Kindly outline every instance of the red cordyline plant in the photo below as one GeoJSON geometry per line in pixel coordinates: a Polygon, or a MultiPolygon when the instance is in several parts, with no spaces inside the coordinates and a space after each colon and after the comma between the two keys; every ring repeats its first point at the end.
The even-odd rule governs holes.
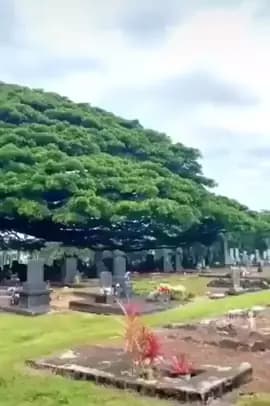
{"type": "Polygon", "coordinates": [[[156,359],[161,355],[161,345],[159,340],[155,333],[145,326],[143,322],[140,317],[141,312],[138,305],[129,303],[129,304],[125,306],[119,303],[124,313],[125,317],[124,329],[125,351],[130,355],[133,365],[138,367],[143,370],[147,366],[152,370],[156,359]]]}
{"type": "Polygon", "coordinates": [[[145,327],[143,327],[141,334],[141,347],[142,353],[141,351],[142,362],[146,362],[145,361],[149,363],[149,365],[153,366],[155,361],[158,357],[162,355],[161,346],[161,344],[159,339],[156,334],[149,329],[145,327]]]}
{"type": "Polygon", "coordinates": [[[180,376],[191,375],[194,373],[194,369],[191,363],[187,360],[185,355],[184,354],[180,354],[180,355],[172,357],[170,365],[170,374],[173,376],[180,376]]]}

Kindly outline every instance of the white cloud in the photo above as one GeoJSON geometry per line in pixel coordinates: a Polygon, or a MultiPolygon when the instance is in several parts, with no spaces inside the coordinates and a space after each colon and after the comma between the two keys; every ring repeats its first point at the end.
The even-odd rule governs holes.
{"type": "Polygon", "coordinates": [[[145,125],[168,133],[174,139],[202,149],[204,156],[203,165],[208,176],[215,178],[220,184],[217,190],[256,208],[266,208],[270,195],[266,184],[270,170],[268,162],[270,139],[270,82],[268,77],[270,69],[270,27],[270,3],[263,0],[191,0],[184,2],[177,0],[138,0],[47,0],[43,2],[34,0],[0,0],[0,16],[8,16],[13,24],[6,24],[0,31],[1,79],[44,88],[62,93],[77,101],[87,101],[127,117],[138,118],[145,125]],[[264,154],[251,154],[259,148],[268,152],[264,154]]]}

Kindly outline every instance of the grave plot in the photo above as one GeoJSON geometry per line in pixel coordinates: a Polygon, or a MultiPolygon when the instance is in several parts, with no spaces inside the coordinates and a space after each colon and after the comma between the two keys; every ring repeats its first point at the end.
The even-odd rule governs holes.
{"type": "MultiPolygon", "coordinates": [[[[262,278],[256,277],[258,278],[244,277],[246,278],[241,278],[240,283],[240,287],[241,287],[245,290],[249,289],[252,291],[267,289],[269,289],[269,280],[264,279],[266,278],[262,278]]],[[[207,286],[213,288],[217,288],[230,289],[233,287],[233,283],[230,277],[224,277],[222,278],[212,279],[208,284],[207,286]]]]}
{"type": "Polygon", "coordinates": [[[186,341],[198,343],[204,343],[210,345],[217,346],[221,348],[228,348],[240,351],[265,351],[270,350],[270,310],[256,307],[251,310],[235,310],[231,311],[225,316],[216,320],[204,321],[198,324],[182,325],[172,324],[165,327],[177,332],[177,336],[186,341]]]}
{"type": "Polygon", "coordinates": [[[211,322],[208,324],[200,324],[196,326],[184,327],[182,329],[183,339],[186,340],[196,342],[202,342],[206,344],[217,346],[221,348],[228,348],[240,351],[250,351],[254,352],[259,351],[265,351],[270,350],[270,318],[265,315],[264,316],[250,317],[246,314],[241,317],[237,317],[234,319],[226,318],[211,322]]]}
{"type": "Polygon", "coordinates": [[[210,281],[207,286],[210,288],[209,297],[212,299],[219,299],[228,295],[237,295],[246,293],[259,291],[265,289],[269,289],[270,287],[269,280],[261,277],[252,276],[250,273],[244,273],[247,272],[245,268],[237,267],[232,267],[229,274],[227,276],[219,277],[210,281]]]}
{"type": "Polygon", "coordinates": [[[87,380],[96,382],[97,384],[110,385],[120,389],[128,389],[136,391],[144,395],[172,399],[176,399],[183,402],[204,402],[213,397],[219,397],[245,383],[251,379],[252,369],[248,363],[241,363],[236,366],[223,367],[218,365],[218,358],[215,358],[215,362],[212,364],[205,365],[205,356],[202,364],[197,368],[192,369],[191,373],[183,376],[178,369],[168,365],[160,368],[157,374],[146,378],[147,370],[141,374],[134,372],[131,366],[129,358],[123,350],[118,348],[109,348],[96,346],[94,347],[83,347],[63,354],[53,358],[37,361],[27,361],[29,366],[40,369],[49,370],[54,373],[76,379],[87,380]]]}
{"type": "Polygon", "coordinates": [[[226,317],[210,321],[205,321],[200,323],[187,325],[169,325],[165,328],[160,330],[160,335],[168,348],[179,348],[186,353],[190,353],[192,359],[195,364],[200,363],[204,357],[211,364],[216,362],[221,366],[231,365],[236,366],[243,362],[247,362],[252,366],[253,372],[253,381],[244,387],[244,391],[248,393],[253,392],[270,392],[270,388],[269,384],[270,378],[270,312],[268,308],[251,320],[247,316],[248,311],[232,311],[226,317]]]}
{"type": "Polygon", "coordinates": [[[235,389],[249,382],[252,377],[252,368],[244,356],[232,360],[232,353],[228,356],[224,356],[223,350],[217,346],[206,345],[197,341],[189,341],[173,330],[165,329],[153,331],[145,325],[138,311],[137,305],[133,303],[126,306],[122,303],[122,309],[124,313],[123,323],[118,324],[123,328],[124,343],[121,347],[85,346],[70,350],[55,357],[36,361],[29,360],[28,365],[41,369],[48,369],[54,373],[59,374],[77,379],[90,380],[100,384],[112,385],[120,389],[132,389],[142,394],[187,402],[204,402],[214,397],[221,397],[232,390],[235,397],[235,389]]]}
{"type": "Polygon", "coordinates": [[[106,315],[115,314],[122,314],[122,311],[119,305],[119,300],[120,298],[124,305],[129,303],[131,299],[133,303],[140,307],[142,313],[147,314],[167,310],[178,306],[186,302],[182,292],[175,293],[167,285],[161,286],[158,289],[153,295],[144,296],[134,295],[132,287],[132,281],[125,276],[129,273],[122,274],[121,279],[118,274],[118,283],[114,283],[112,273],[104,271],[100,275],[100,284],[101,288],[95,292],[85,291],[75,291],[75,296],[78,296],[78,299],[75,298],[69,302],[69,308],[72,310],[106,315]],[[173,294],[177,294],[177,299],[173,294]]]}
{"type": "MultiPolygon", "coordinates": [[[[105,295],[97,293],[97,294],[92,293],[86,294],[85,295],[87,298],[83,300],[73,300],[69,302],[69,307],[71,310],[106,315],[121,315],[122,311],[118,303],[114,297],[109,297],[105,295]]],[[[164,311],[177,306],[180,303],[174,302],[167,303],[157,302],[148,302],[145,298],[141,297],[133,297],[132,302],[137,304],[142,310],[142,314],[150,314],[156,312],[164,311]]],[[[127,299],[122,299],[122,303],[126,304],[130,301],[127,299]]],[[[85,296],[82,292],[81,296],[85,296]]]]}

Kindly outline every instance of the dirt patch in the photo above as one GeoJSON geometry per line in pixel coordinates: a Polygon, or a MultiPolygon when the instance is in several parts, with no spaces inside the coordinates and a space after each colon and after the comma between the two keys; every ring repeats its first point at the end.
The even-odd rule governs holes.
{"type": "Polygon", "coordinates": [[[256,331],[250,331],[246,318],[236,318],[230,321],[224,318],[206,324],[202,323],[188,326],[181,326],[181,328],[161,329],[159,334],[163,342],[166,352],[173,354],[177,348],[179,352],[188,354],[194,365],[199,365],[206,361],[211,364],[238,366],[242,362],[246,362],[250,363],[253,369],[253,380],[243,388],[245,393],[255,392],[270,392],[270,319],[270,311],[266,310],[260,315],[256,316],[256,331]]]}
{"type": "Polygon", "coordinates": [[[69,288],[54,288],[53,292],[51,294],[51,301],[50,303],[51,309],[58,311],[68,311],[69,309],[69,302],[76,299],[73,289],[69,288]]]}

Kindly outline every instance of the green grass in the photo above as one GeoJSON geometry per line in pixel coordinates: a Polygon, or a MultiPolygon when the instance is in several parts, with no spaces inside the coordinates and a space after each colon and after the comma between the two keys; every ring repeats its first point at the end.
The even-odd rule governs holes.
{"type": "Polygon", "coordinates": [[[238,406],[269,406],[270,404],[270,396],[266,394],[264,395],[254,395],[252,398],[248,397],[244,398],[241,400],[239,402],[238,406]]]}
{"type": "MultiPolygon", "coordinates": [[[[26,369],[24,365],[25,359],[43,356],[83,343],[94,343],[119,339],[120,325],[114,317],[104,317],[75,313],[67,314],[54,314],[32,319],[19,316],[0,314],[0,330],[1,334],[0,347],[0,405],[9,406],[60,406],[64,405],[71,406],[127,406],[150,406],[154,405],[159,406],[166,404],[155,399],[147,399],[128,393],[111,389],[103,388],[87,382],[78,382],[50,375],[41,374],[26,369]]],[[[217,315],[231,308],[243,308],[249,306],[270,304],[270,293],[264,290],[263,292],[224,299],[217,301],[213,301],[203,298],[179,309],[173,310],[146,318],[151,325],[158,325],[173,321],[178,322],[217,315]]],[[[264,406],[270,403],[270,397],[243,403],[240,406],[264,406]]]]}
{"type": "Polygon", "coordinates": [[[139,278],[134,281],[134,288],[136,293],[141,294],[147,294],[154,290],[158,285],[160,283],[167,283],[173,285],[171,286],[181,285],[185,286],[188,292],[192,293],[195,296],[204,296],[208,289],[207,284],[209,283],[209,279],[204,277],[195,276],[189,275],[191,276],[184,276],[172,274],[172,275],[161,276],[157,276],[150,278],[139,278]]]}

